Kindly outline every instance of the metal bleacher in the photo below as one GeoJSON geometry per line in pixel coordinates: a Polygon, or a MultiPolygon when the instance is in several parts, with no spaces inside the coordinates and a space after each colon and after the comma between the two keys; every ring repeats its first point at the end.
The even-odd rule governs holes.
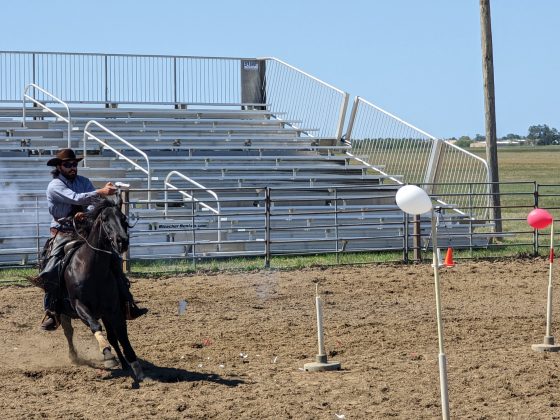
{"type": "MultiPolygon", "coordinates": [[[[328,189],[353,186],[351,194],[359,194],[362,187],[382,186],[386,177],[373,173],[344,153],[350,147],[332,139],[315,137],[280,120],[275,119],[272,112],[243,110],[225,112],[219,109],[190,110],[160,109],[87,109],[72,106],[71,146],[84,151],[83,130],[88,121],[94,119],[147,154],[150,162],[154,205],[147,208],[145,192],[136,192],[130,200],[137,200],[131,212],[140,219],[132,233],[131,258],[188,257],[195,243],[199,244],[197,252],[206,256],[262,254],[264,245],[263,196],[248,191],[268,187],[286,189],[277,192],[272,223],[275,252],[320,252],[334,250],[332,241],[322,242],[333,228],[320,227],[333,220],[328,189]],[[176,203],[180,198],[177,193],[168,199],[176,202],[165,212],[163,204],[163,182],[171,170],[177,171],[195,180],[207,189],[219,191],[221,208],[219,215],[205,214],[195,207],[197,232],[193,236],[192,203],[176,203]],[[306,200],[290,199],[296,187],[307,187],[306,200]],[[182,228],[171,231],[157,229],[165,225],[176,225],[182,228]],[[218,217],[222,233],[218,244],[218,217]]],[[[0,178],[4,185],[40,197],[37,204],[44,207],[44,192],[50,179],[46,162],[58,148],[67,147],[66,124],[51,118],[41,109],[28,109],[27,116],[35,119],[24,128],[11,108],[3,115],[0,157],[0,178]]],[[[147,189],[147,176],[123,159],[97,142],[89,140],[85,144],[86,165],[78,170],[99,186],[107,180],[129,183],[132,189],[147,189]]],[[[384,198],[351,200],[359,204],[340,204],[340,209],[349,212],[337,216],[341,223],[352,225],[380,203],[385,203],[382,218],[402,221],[402,215],[392,203],[395,187],[383,186],[384,198]]],[[[139,165],[143,165],[143,159],[124,143],[111,143],[111,136],[95,132],[96,136],[139,165]]],[[[354,241],[349,248],[359,243],[361,247],[391,247],[396,237],[354,241]]],[[[362,225],[339,228],[340,238],[364,237],[362,225]]],[[[4,230],[6,236],[12,231],[13,243],[30,243],[33,237],[14,239],[21,228],[15,226],[4,230]]],[[[45,208],[38,210],[44,240],[47,231],[44,227],[48,221],[45,208]]],[[[33,259],[35,242],[28,248],[33,259]]],[[[337,200],[346,200],[343,192],[337,200]]]]}
{"type": "MultiPolygon", "coordinates": [[[[50,178],[47,162],[58,149],[70,146],[86,157],[78,171],[99,186],[110,180],[130,184],[128,196],[130,217],[137,224],[131,231],[130,257],[135,259],[216,257],[377,250],[402,250],[407,227],[403,213],[396,207],[394,196],[403,178],[400,174],[383,172],[384,162],[364,161],[364,156],[352,154],[352,145],[341,138],[347,95],[335,89],[336,101],[317,94],[316,103],[310,104],[297,88],[286,98],[275,93],[272,75],[267,77],[267,91],[261,100],[180,100],[167,101],[89,100],[68,98],[55,88],[53,93],[33,84],[45,95],[27,96],[32,103],[20,105],[0,97],[0,133],[0,188],[7,198],[2,205],[0,264],[34,263],[48,233],[49,217],[46,206],[45,191],[50,178]],[[333,102],[329,109],[324,108],[329,101],[333,102]]],[[[464,241],[468,233],[462,225],[451,220],[442,227],[442,244],[464,241]]],[[[267,61],[267,71],[281,65],[299,77],[306,74],[277,60],[267,61]]]]}

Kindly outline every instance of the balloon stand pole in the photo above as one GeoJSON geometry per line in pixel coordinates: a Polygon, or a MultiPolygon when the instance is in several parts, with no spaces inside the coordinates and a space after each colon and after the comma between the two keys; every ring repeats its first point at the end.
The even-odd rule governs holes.
{"type": "Polygon", "coordinates": [[[434,211],[432,211],[432,240],[433,257],[434,283],[436,303],[436,310],[438,337],[439,355],[438,354],[439,366],[440,386],[442,410],[442,417],[444,420],[448,420],[450,415],[448,390],[447,369],[447,361],[444,349],[443,322],[442,319],[440,286],[439,275],[439,265],[437,247],[437,235],[436,216],[434,211]]]}
{"type": "Polygon", "coordinates": [[[328,362],[327,355],[325,351],[324,344],[322,313],[322,304],[321,299],[318,293],[318,285],[316,285],[316,295],[315,299],[316,305],[317,325],[318,341],[318,350],[319,352],[316,356],[316,361],[314,362],[304,364],[304,371],[323,371],[340,370],[342,365],[338,362],[328,362]]]}
{"type": "MultiPolygon", "coordinates": [[[[441,249],[439,248],[438,247],[436,253],[437,257],[436,259],[438,264],[438,268],[440,268],[444,266],[443,259],[442,261],[441,249]]],[[[434,266],[432,262],[432,267],[434,266]]]]}
{"type": "Polygon", "coordinates": [[[433,207],[431,200],[426,192],[417,186],[411,185],[406,185],[398,189],[395,200],[399,208],[404,212],[415,215],[420,215],[431,211],[432,254],[433,254],[432,265],[434,273],[434,281],[439,351],[438,357],[442,416],[443,420],[448,420],[450,416],[449,404],[446,356],[444,352],[443,328],[440,293],[439,270],[441,258],[438,252],[437,233],[437,226],[441,210],[441,207],[433,207]]]}
{"type": "Polygon", "coordinates": [[[552,286],[552,272],[554,257],[554,221],[551,224],[550,250],[549,259],[549,278],[548,287],[547,306],[547,310],[546,333],[544,337],[543,343],[531,345],[534,351],[545,352],[560,352],[560,345],[556,344],[551,332],[552,306],[552,297],[553,293],[552,286]]]}

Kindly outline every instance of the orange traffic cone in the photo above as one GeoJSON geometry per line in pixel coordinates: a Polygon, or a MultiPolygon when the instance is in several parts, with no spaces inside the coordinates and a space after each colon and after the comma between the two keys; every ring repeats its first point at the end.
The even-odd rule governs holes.
{"type": "Polygon", "coordinates": [[[448,267],[452,267],[456,264],[455,263],[453,260],[453,251],[452,247],[448,247],[446,255],[444,262],[444,266],[448,267]]]}

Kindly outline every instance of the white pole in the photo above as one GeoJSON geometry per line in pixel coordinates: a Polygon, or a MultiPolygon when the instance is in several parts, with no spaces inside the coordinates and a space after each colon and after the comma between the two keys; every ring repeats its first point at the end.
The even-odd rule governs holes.
{"type": "Polygon", "coordinates": [[[554,237],[554,220],[551,224],[550,237],[550,243],[549,266],[549,279],[548,288],[547,311],[547,315],[546,336],[551,338],[551,330],[552,308],[552,276],[554,256],[554,243],[553,245],[554,237]]]}
{"type": "Polygon", "coordinates": [[[436,216],[434,210],[432,210],[432,237],[434,280],[436,303],[436,311],[439,349],[439,358],[440,385],[442,409],[442,416],[444,420],[448,420],[450,415],[449,410],[448,383],[447,378],[446,356],[444,350],[443,326],[441,312],[440,286],[439,279],[439,264],[437,252],[437,237],[436,216]]]}
{"type": "Polygon", "coordinates": [[[304,364],[304,371],[324,371],[339,370],[341,366],[339,362],[329,362],[325,352],[322,317],[322,303],[318,291],[318,284],[316,284],[316,295],[315,299],[316,305],[317,327],[318,341],[318,354],[316,355],[315,362],[304,364]]]}
{"type": "Polygon", "coordinates": [[[546,331],[543,342],[542,344],[536,344],[532,345],[532,349],[536,351],[556,352],[560,352],[560,345],[555,344],[555,339],[551,332],[552,312],[553,289],[552,288],[552,279],[554,256],[554,221],[552,221],[550,225],[550,244],[549,267],[548,291],[546,313],[546,331]]]}
{"type": "Polygon", "coordinates": [[[316,285],[316,310],[317,322],[318,344],[318,355],[320,356],[325,355],[324,342],[323,330],[322,315],[322,306],[320,297],[318,293],[318,285],[316,285]]]}

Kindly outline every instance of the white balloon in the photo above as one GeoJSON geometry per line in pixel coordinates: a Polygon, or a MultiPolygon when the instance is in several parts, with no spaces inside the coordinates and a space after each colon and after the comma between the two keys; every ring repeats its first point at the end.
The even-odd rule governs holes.
{"type": "Polygon", "coordinates": [[[395,197],[396,203],[400,209],[409,214],[419,215],[427,212],[432,209],[432,203],[427,193],[422,189],[414,185],[405,185],[398,190],[395,197]]]}

